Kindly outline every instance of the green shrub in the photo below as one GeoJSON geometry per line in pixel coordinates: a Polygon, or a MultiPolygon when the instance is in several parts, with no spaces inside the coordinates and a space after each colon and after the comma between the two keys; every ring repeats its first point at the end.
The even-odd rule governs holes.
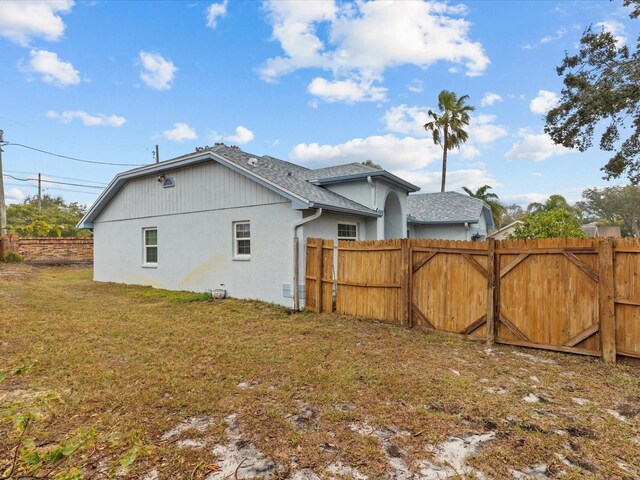
{"type": "Polygon", "coordinates": [[[3,262],[8,263],[20,263],[24,261],[24,259],[17,253],[13,251],[9,251],[4,254],[4,255],[2,259],[3,262]]]}

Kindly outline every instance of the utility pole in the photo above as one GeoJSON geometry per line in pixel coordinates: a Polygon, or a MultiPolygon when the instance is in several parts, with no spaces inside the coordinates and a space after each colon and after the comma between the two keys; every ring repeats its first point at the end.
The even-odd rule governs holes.
{"type": "Polygon", "coordinates": [[[38,207],[38,211],[41,211],[41,201],[42,197],[41,193],[41,175],[42,174],[38,173],[38,201],[37,205],[38,207]]]}
{"type": "Polygon", "coordinates": [[[159,148],[157,144],[155,146],[155,157],[156,163],[159,163],[159,148]]]}
{"type": "Polygon", "coordinates": [[[3,130],[0,129],[0,236],[4,236],[7,235],[7,227],[6,208],[4,190],[4,182],[2,164],[2,156],[3,130]]]}

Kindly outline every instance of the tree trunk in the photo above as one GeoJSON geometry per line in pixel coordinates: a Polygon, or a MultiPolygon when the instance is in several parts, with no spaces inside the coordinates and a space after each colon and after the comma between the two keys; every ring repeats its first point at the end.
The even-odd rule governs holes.
{"type": "Polygon", "coordinates": [[[444,132],[443,155],[442,173],[441,186],[441,192],[445,192],[446,180],[447,159],[448,141],[448,125],[444,125],[444,132]]]}

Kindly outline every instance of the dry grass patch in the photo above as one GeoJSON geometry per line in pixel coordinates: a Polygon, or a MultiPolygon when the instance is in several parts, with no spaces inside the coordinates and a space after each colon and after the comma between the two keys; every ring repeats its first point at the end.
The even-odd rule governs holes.
{"type": "Polygon", "coordinates": [[[92,283],[89,269],[41,268],[23,275],[0,276],[0,376],[0,475],[70,478],[242,478],[446,478],[451,475],[511,478],[537,476],[576,478],[590,473],[602,478],[632,478],[640,476],[639,368],[633,365],[607,365],[596,359],[500,346],[489,349],[481,344],[333,315],[293,314],[284,309],[257,302],[209,300],[206,295],[156,290],[144,287],[92,283]]]}

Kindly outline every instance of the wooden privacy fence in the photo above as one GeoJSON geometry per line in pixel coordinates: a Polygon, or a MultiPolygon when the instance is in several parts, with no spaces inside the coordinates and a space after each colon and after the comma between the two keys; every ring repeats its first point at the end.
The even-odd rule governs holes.
{"type": "Polygon", "coordinates": [[[379,241],[338,242],[337,248],[332,240],[308,239],[306,247],[306,308],[318,312],[330,312],[377,319],[418,329],[433,330],[499,343],[597,356],[609,362],[615,361],[617,354],[640,358],[640,242],[636,239],[596,239],[489,240],[484,242],[472,242],[422,239],[399,239],[379,241]]]}

